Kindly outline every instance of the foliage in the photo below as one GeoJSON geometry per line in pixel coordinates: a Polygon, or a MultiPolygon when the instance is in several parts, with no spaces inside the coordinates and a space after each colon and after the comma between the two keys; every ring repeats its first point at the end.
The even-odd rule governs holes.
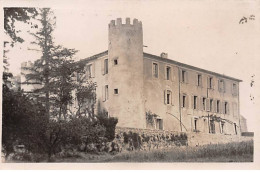
{"type": "Polygon", "coordinates": [[[14,23],[18,21],[23,22],[31,25],[31,27],[36,27],[38,26],[31,23],[33,22],[29,22],[32,17],[33,19],[36,15],[37,17],[38,12],[36,8],[13,8],[13,7],[11,8],[7,7],[9,8],[4,8],[4,28],[5,32],[9,35],[13,42],[12,44],[12,46],[14,42],[20,42],[20,43],[24,42],[23,38],[22,38],[16,34],[20,32],[20,31],[18,28],[17,30],[14,23]]]}
{"type": "Polygon", "coordinates": [[[158,115],[151,112],[151,111],[147,111],[149,112],[146,112],[146,122],[148,126],[153,127],[154,127],[155,121],[155,120],[158,116],[158,115]]]}
{"type": "Polygon", "coordinates": [[[115,136],[115,132],[116,124],[118,123],[118,119],[114,117],[107,117],[107,116],[103,114],[99,114],[97,117],[99,123],[106,128],[105,135],[106,139],[110,142],[114,140],[115,136]]]}
{"type": "Polygon", "coordinates": [[[3,98],[2,105],[3,109],[2,116],[2,144],[4,152],[6,157],[12,152],[14,151],[14,146],[20,143],[26,142],[27,138],[31,133],[34,129],[33,126],[36,125],[34,120],[38,117],[42,120],[44,119],[43,115],[45,110],[42,105],[35,102],[27,95],[25,95],[20,91],[16,92],[10,89],[4,84],[2,94],[3,92],[3,98]]]}
{"type": "Polygon", "coordinates": [[[124,139],[124,143],[129,143],[130,147],[133,147],[135,149],[139,149],[141,148],[141,144],[142,144],[141,138],[138,133],[137,133],[130,131],[129,133],[125,133],[124,131],[123,135],[124,139]]]}

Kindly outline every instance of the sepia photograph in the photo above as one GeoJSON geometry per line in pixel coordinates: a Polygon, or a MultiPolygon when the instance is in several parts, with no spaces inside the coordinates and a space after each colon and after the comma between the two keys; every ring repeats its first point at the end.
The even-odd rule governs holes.
{"type": "MultiPolygon", "coordinates": [[[[195,169],[230,169],[238,169],[242,167],[250,169],[259,169],[259,129],[260,69],[260,1],[254,0],[229,1],[205,0],[172,0],[135,0],[61,1],[57,0],[51,1],[30,0],[16,1],[1,1],[1,51],[2,92],[1,105],[1,167],[12,169],[12,166],[31,165],[35,168],[43,164],[41,169],[48,169],[48,165],[56,162],[61,169],[74,169],[70,164],[88,165],[92,163],[101,163],[96,168],[109,168],[104,165],[110,165],[116,169],[128,164],[134,165],[140,163],[147,169],[165,169],[164,164],[175,170],[174,163],[181,169],[188,169],[189,165],[195,169]]],[[[128,165],[125,169],[141,169],[140,165],[135,168],[128,165]]],[[[92,169],[94,165],[90,167],[86,166],[82,169],[92,169]]]]}

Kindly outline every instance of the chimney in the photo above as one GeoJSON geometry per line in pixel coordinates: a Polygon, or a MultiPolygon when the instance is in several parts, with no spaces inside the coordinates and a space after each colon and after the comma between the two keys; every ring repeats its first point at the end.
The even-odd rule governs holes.
{"type": "Polygon", "coordinates": [[[162,52],[160,56],[163,58],[168,58],[168,54],[163,52],[162,52]]]}

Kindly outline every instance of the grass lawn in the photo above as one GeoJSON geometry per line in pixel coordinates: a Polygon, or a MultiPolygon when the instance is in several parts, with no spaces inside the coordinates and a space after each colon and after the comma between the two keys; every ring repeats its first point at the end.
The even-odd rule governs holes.
{"type": "Polygon", "coordinates": [[[70,157],[55,158],[55,162],[253,162],[253,152],[254,150],[253,141],[246,141],[244,142],[240,142],[224,144],[214,144],[202,146],[194,147],[178,147],[169,149],[148,151],[140,151],[126,152],[120,153],[113,155],[105,153],[97,155],[98,154],[94,154],[76,153],[78,154],[70,157]]]}

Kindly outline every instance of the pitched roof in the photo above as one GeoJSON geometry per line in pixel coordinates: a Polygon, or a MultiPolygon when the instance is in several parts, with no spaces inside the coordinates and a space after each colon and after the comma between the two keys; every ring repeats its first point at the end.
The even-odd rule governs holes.
{"type": "MultiPolygon", "coordinates": [[[[156,60],[163,61],[169,63],[174,64],[178,66],[191,69],[202,72],[217,76],[219,77],[228,79],[233,80],[238,82],[242,82],[242,80],[235,78],[211,71],[200,68],[186,64],[170,59],[166,58],[163,58],[159,56],[154,55],[147,53],[143,52],[144,57],[151,58],[156,60]]],[[[87,62],[98,58],[103,56],[108,55],[108,50],[105,51],[100,53],[84,59],[81,60],[77,63],[87,63],[87,62]]]]}

